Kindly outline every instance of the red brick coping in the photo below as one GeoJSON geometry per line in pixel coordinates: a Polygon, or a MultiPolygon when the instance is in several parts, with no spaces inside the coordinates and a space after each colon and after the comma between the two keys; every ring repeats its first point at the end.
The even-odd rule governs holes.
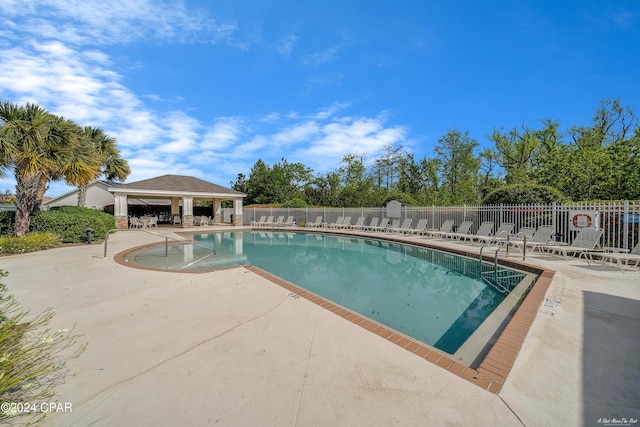
{"type": "MultiPolygon", "coordinates": [[[[471,368],[441,353],[437,350],[366,317],[338,305],[318,295],[269,273],[255,266],[242,266],[258,275],[318,305],[436,365],[492,393],[498,394],[510,372],[556,271],[542,269],[528,264],[500,259],[501,265],[539,274],[537,280],[530,288],[528,293],[509,321],[476,369],[471,368]]],[[[369,234],[349,233],[350,236],[380,239],[473,257],[477,255],[461,250],[434,246],[421,242],[409,241],[391,236],[378,236],[369,234]]],[[[115,262],[137,268],[156,270],[125,262],[124,255],[138,249],[155,245],[144,245],[121,252],[114,257],[115,262]]],[[[333,233],[320,229],[324,234],[347,234],[345,233],[333,233]]],[[[488,256],[483,259],[490,260],[488,256]]]]}

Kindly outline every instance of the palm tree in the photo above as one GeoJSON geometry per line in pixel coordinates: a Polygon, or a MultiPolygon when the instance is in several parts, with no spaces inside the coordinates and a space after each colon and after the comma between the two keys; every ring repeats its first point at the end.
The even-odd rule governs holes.
{"type": "MultiPolygon", "coordinates": [[[[101,175],[111,181],[124,181],[130,173],[130,169],[126,160],[121,157],[114,138],[107,135],[99,128],[95,128],[90,126],[85,126],[82,130],[81,134],[90,151],[97,153],[96,154],[100,160],[101,167],[99,173],[92,179],[96,179],[101,175]]],[[[86,195],[88,183],[85,183],[78,186],[78,206],[85,206],[86,200],[86,195]]]]}
{"type": "Polygon", "coordinates": [[[19,236],[29,232],[30,212],[40,207],[44,193],[50,180],[63,180],[72,186],[88,182],[99,173],[100,165],[98,157],[84,146],[79,135],[79,127],[73,122],[62,117],[53,115],[37,104],[28,103],[24,106],[19,106],[10,102],[1,102],[0,107],[0,173],[12,167],[16,180],[16,214],[14,228],[14,235],[19,236]]]}

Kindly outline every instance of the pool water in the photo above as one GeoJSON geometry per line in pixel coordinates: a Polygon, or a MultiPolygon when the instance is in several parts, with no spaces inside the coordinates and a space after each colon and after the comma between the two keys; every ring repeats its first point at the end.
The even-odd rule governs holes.
{"type": "Polygon", "coordinates": [[[150,249],[132,255],[129,260],[146,266],[171,270],[206,271],[237,265],[253,265],[389,327],[453,355],[506,297],[482,280],[478,261],[451,254],[410,245],[387,242],[382,240],[339,236],[316,233],[288,233],[243,231],[193,235],[194,245],[170,245],[165,258],[165,247],[150,249]]]}

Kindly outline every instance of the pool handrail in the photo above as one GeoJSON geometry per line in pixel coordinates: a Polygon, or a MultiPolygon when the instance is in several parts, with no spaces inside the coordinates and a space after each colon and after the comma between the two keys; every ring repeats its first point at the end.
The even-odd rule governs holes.
{"type": "Polygon", "coordinates": [[[165,257],[168,257],[168,240],[170,239],[182,243],[188,243],[194,246],[212,250],[212,254],[216,254],[215,249],[193,243],[193,241],[183,240],[172,237],[167,236],[147,230],[143,229],[121,229],[115,228],[107,231],[105,235],[104,252],[103,259],[107,259],[108,238],[111,232],[118,231],[130,231],[143,232],[165,238],[165,257]]]}

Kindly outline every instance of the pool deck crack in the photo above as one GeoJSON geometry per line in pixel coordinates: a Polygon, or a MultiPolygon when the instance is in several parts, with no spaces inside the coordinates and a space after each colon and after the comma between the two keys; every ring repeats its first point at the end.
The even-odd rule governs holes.
{"type": "Polygon", "coordinates": [[[314,325],[309,344],[309,350],[306,359],[305,363],[305,367],[299,394],[296,404],[295,415],[293,424],[294,426],[298,425],[298,418],[306,381],[308,371],[309,363],[311,355],[316,332],[317,328],[319,312],[319,307],[316,307],[315,312],[316,313],[314,325]]]}

